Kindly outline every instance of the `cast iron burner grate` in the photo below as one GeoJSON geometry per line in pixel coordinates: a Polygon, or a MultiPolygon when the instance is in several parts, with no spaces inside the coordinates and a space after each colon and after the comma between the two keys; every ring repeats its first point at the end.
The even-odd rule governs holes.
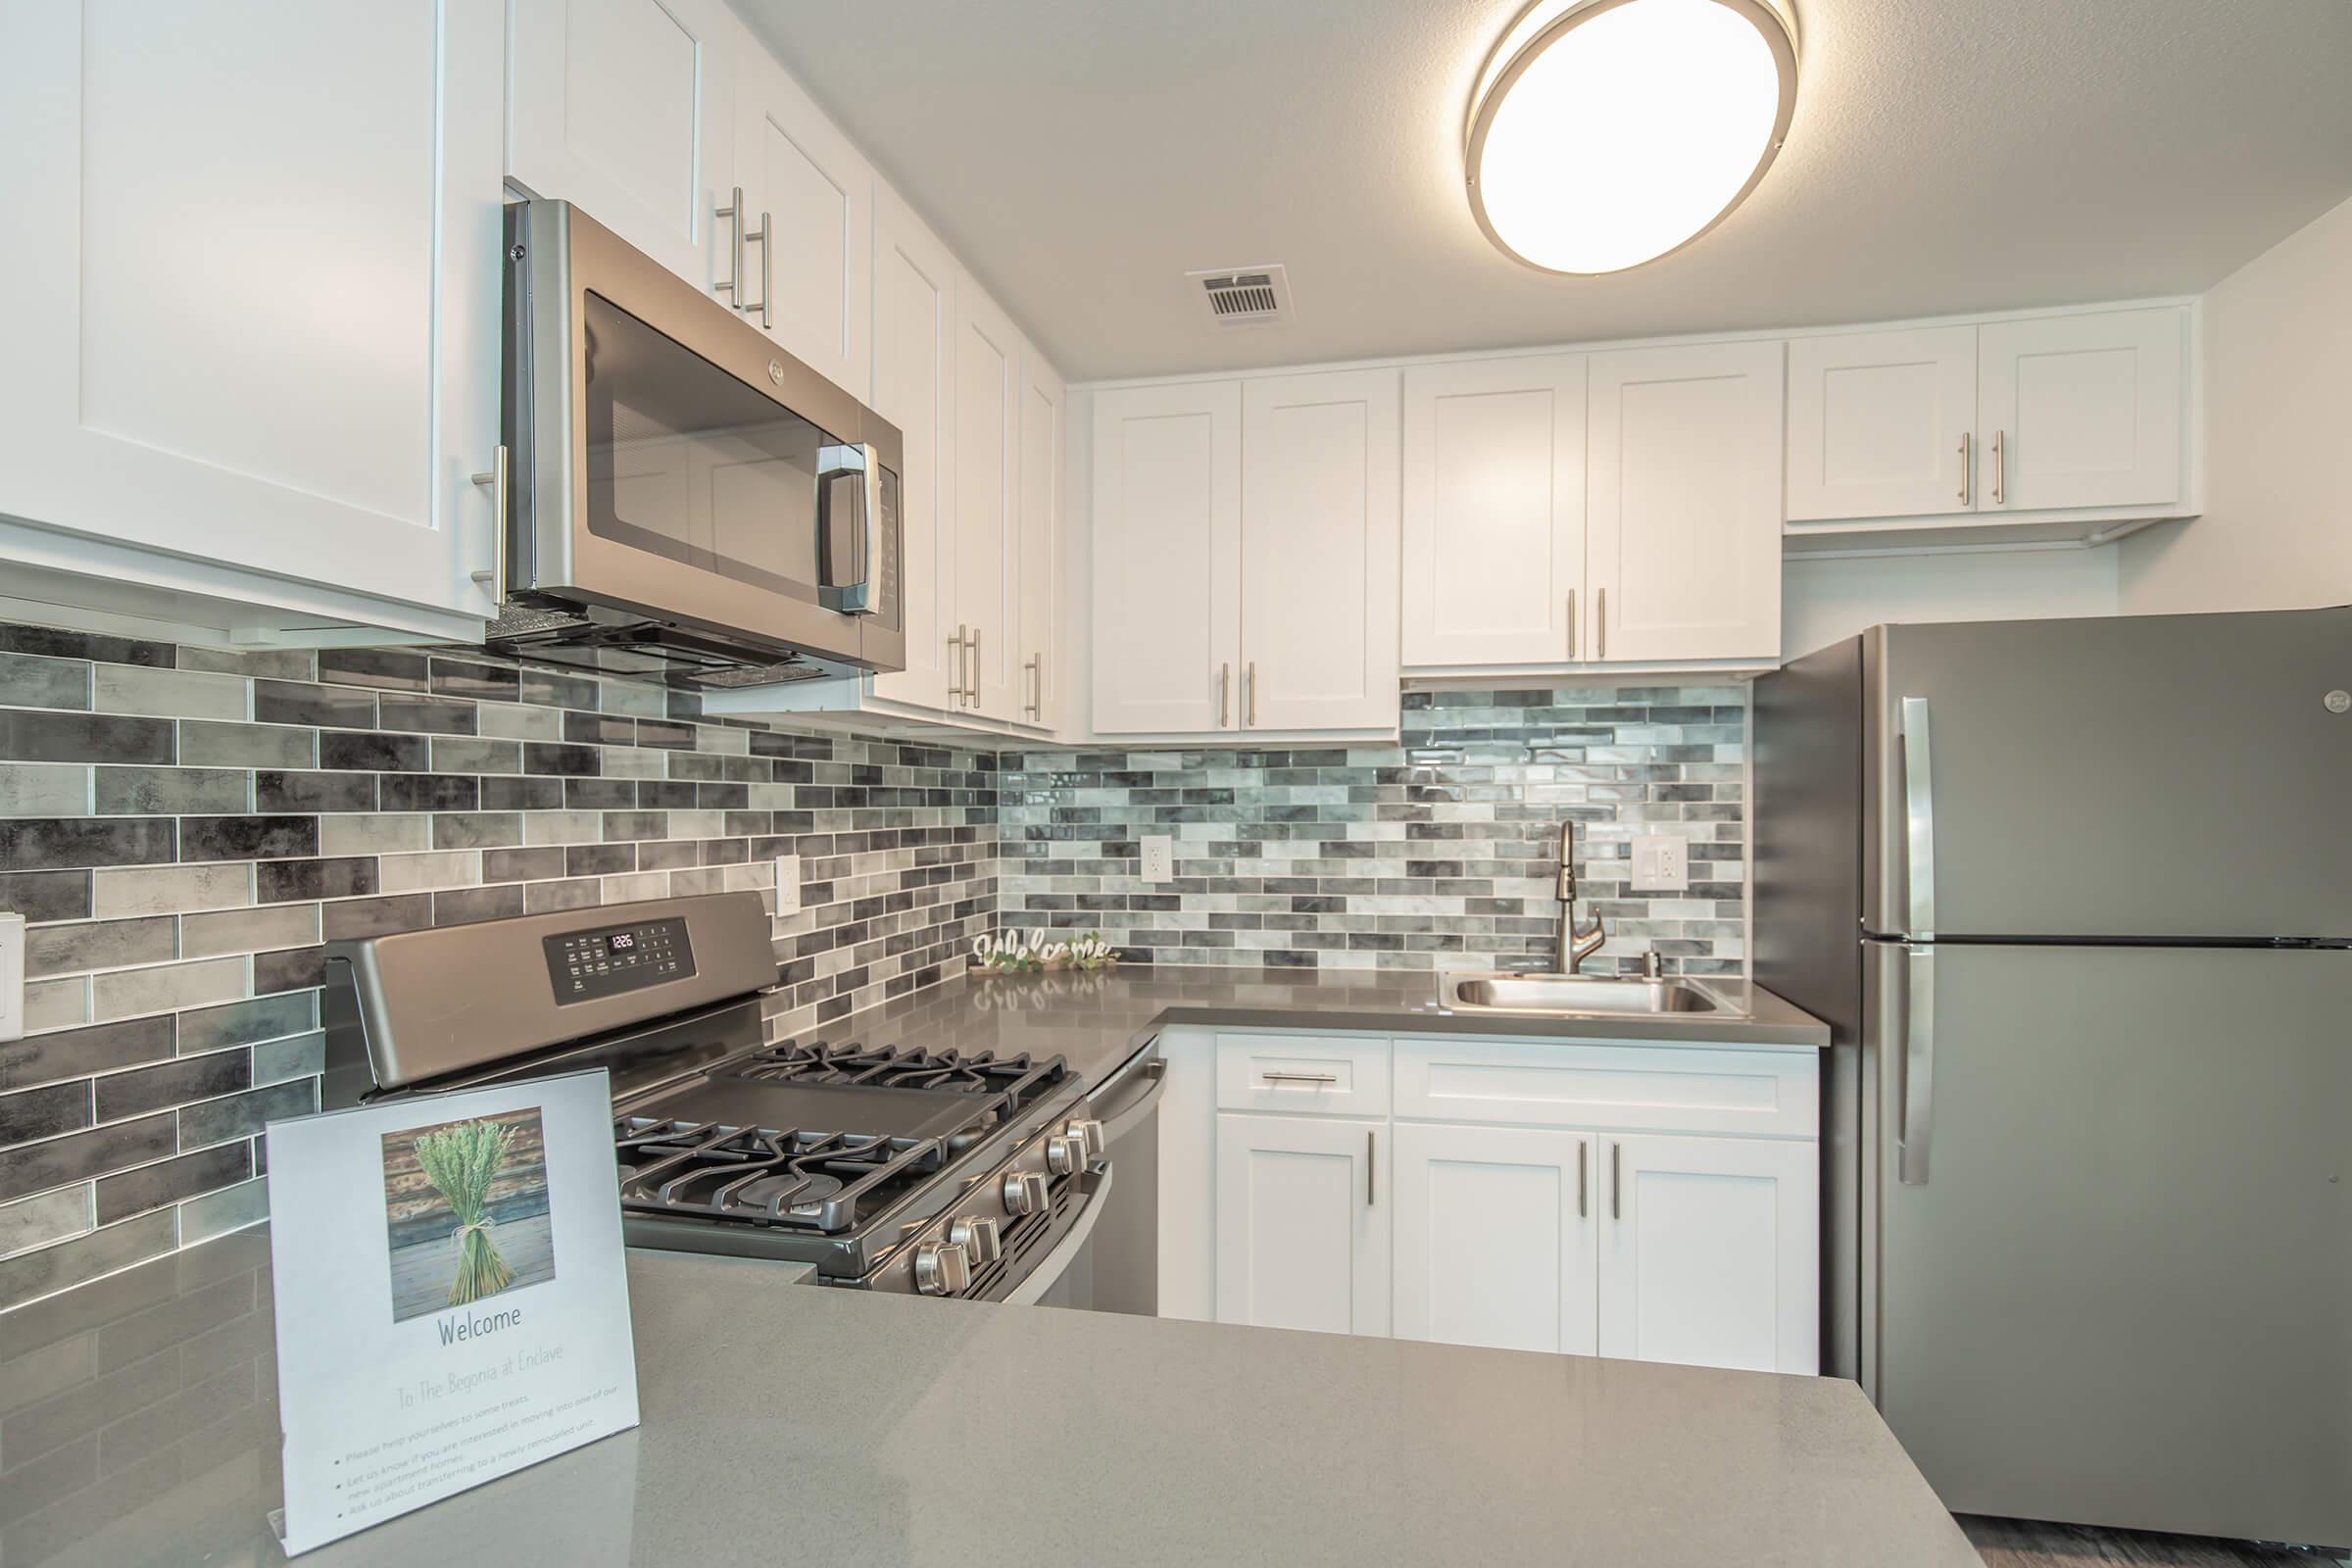
{"type": "Polygon", "coordinates": [[[614,1123],[623,1209],[665,1214],[697,1214],[830,1233],[854,1228],[864,1205],[887,1204],[939,1170],[951,1155],[944,1140],[774,1130],[627,1116],[614,1123]]]}
{"type": "Polygon", "coordinates": [[[951,1051],[932,1053],[866,1046],[855,1041],[838,1044],[790,1040],[759,1050],[724,1066],[715,1074],[764,1082],[822,1083],[927,1090],[994,1097],[997,1116],[1003,1120],[1067,1078],[1069,1072],[1059,1055],[1040,1061],[1025,1054],[1002,1057],[992,1052],[969,1055],[951,1051]]]}

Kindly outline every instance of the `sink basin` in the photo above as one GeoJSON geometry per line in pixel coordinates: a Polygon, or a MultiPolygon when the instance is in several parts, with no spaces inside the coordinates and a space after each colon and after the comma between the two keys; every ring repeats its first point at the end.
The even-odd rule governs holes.
{"type": "Polygon", "coordinates": [[[1557,1015],[1649,1015],[1713,1013],[1721,1010],[1714,999],[1697,986],[1687,981],[1503,971],[1446,973],[1440,977],[1440,1004],[1447,1008],[1557,1015]]]}

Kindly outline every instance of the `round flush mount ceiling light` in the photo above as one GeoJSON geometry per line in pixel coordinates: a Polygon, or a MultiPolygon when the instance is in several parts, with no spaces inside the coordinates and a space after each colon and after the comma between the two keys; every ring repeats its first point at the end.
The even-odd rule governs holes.
{"type": "Polygon", "coordinates": [[[1761,181],[1788,131],[1794,106],[1797,62],[1790,24],[1767,0],[1537,0],[1497,44],[1473,96],[1467,146],[1467,190],[1480,227],[1508,255],[1542,270],[1573,274],[1610,273],[1664,256],[1715,226],[1761,181]]]}

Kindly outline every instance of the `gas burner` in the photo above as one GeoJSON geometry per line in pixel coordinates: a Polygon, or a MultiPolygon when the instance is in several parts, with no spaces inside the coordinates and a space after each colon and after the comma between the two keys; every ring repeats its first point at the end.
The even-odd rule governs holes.
{"type": "Polygon", "coordinates": [[[738,1058],[715,1074],[770,1083],[835,1084],[935,1091],[995,1098],[998,1115],[1006,1117],[1068,1075],[1060,1057],[1040,1061],[1025,1054],[1003,1058],[990,1052],[971,1056],[956,1052],[927,1053],[867,1046],[859,1042],[829,1043],[788,1040],[738,1058]]]}
{"type": "Polygon", "coordinates": [[[623,1209],[649,1213],[697,1214],[825,1232],[848,1230],[857,1223],[864,1206],[893,1200],[944,1166],[950,1152],[942,1140],[764,1129],[627,1116],[614,1123],[623,1209]]]}

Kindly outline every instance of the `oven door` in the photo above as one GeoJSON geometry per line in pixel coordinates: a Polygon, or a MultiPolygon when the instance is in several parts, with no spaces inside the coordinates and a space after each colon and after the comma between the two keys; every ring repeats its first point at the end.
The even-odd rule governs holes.
{"type": "Polygon", "coordinates": [[[514,592],[760,639],[849,664],[897,668],[905,660],[898,584],[899,432],[747,322],[564,203],[531,201],[511,209],[510,367],[510,439],[517,445],[510,503],[515,519],[510,579],[514,592]]]}
{"type": "Polygon", "coordinates": [[[1049,1259],[1031,1277],[1049,1276],[1029,1290],[1028,1297],[1039,1304],[1145,1315],[1158,1315],[1157,1236],[1158,1103],[1165,1087],[1166,1063],[1155,1044],[1146,1048],[1090,1099],[1086,1112],[1103,1125],[1104,1158],[1117,1183],[1097,1195],[1094,1204],[1100,1211],[1086,1238],[1055,1270],[1049,1259]]]}

